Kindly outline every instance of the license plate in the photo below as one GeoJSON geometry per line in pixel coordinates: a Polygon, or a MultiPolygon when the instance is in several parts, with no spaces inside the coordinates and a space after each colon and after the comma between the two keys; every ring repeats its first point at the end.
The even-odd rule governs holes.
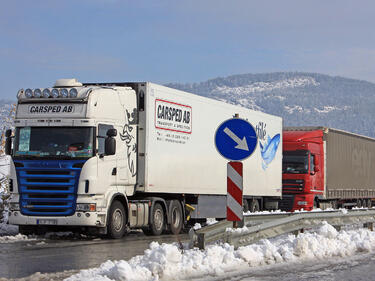
{"type": "Polygon", "coordinates": [[[37,219],[37,224],[40,225],[57,225],[57,220],[53,219],[37,219]]]}

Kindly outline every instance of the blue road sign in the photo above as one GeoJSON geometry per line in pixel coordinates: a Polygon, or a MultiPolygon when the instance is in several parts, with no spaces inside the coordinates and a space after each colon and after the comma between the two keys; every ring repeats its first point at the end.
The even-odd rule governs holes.
{"type": "Polygon", "coordinates": [[[256,147],[258,141],[256,132],[254,128],[250,123],[245,120],[238,118],[233,118],[225,121],[220,125],[216,131],[215,138],[215,144],[217,149],[222,156],[227,159],[234,161],[240,161],[245,159],[249,157],[254,151],[256,147]]]}

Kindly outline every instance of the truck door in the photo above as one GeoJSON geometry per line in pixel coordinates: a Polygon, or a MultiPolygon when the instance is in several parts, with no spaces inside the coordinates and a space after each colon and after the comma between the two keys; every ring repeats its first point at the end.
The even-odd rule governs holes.
{"type": "Polygon", "coordinates": [[[99,124],[98,127],[97,139],[98,143],[98,155],[97,153],[98,161],[98,176],[99,186],[106,187],[117,186],[117,155],[104,156],[105,149],[104,147],[105,143],[105,139],[107,135],[107,130],[114,128],[114,125],[104,124],[99,124]]]}
{"type": "Polygon", "coordinates": [[[310,157],[310,166],[311,184],[311,189],[314,190],[320,190],[322,189],[321,178],[319,171],[315,166],[316,161],[316,157],[319,157],[319,155],[311,154],[310,157]]]}

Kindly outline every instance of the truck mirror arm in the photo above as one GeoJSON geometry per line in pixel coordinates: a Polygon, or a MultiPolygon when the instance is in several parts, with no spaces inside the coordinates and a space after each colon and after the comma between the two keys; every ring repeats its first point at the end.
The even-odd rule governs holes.
{"type": "Polygon", "coordinates": [[[12,153],[12,138],[13,140],[14,136],[12,136],[12,131],[13,130],[9,129],[7,130],[6,130],[5,134],[6,138],[5,145],[5,154],[7,155],[11,155],[12,153]]]}

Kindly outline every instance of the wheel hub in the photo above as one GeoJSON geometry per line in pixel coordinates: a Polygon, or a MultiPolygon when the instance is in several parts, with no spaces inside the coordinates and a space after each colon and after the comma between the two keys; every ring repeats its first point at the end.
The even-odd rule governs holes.
{"type": "Polygon", "coordinates": [[[117,231],[120,231],[122,229],[123,225],[123,215],[121,210],[120,209],[116,209],[113,215],[113,221],[112,219],[114,229],[117,231]]]}

